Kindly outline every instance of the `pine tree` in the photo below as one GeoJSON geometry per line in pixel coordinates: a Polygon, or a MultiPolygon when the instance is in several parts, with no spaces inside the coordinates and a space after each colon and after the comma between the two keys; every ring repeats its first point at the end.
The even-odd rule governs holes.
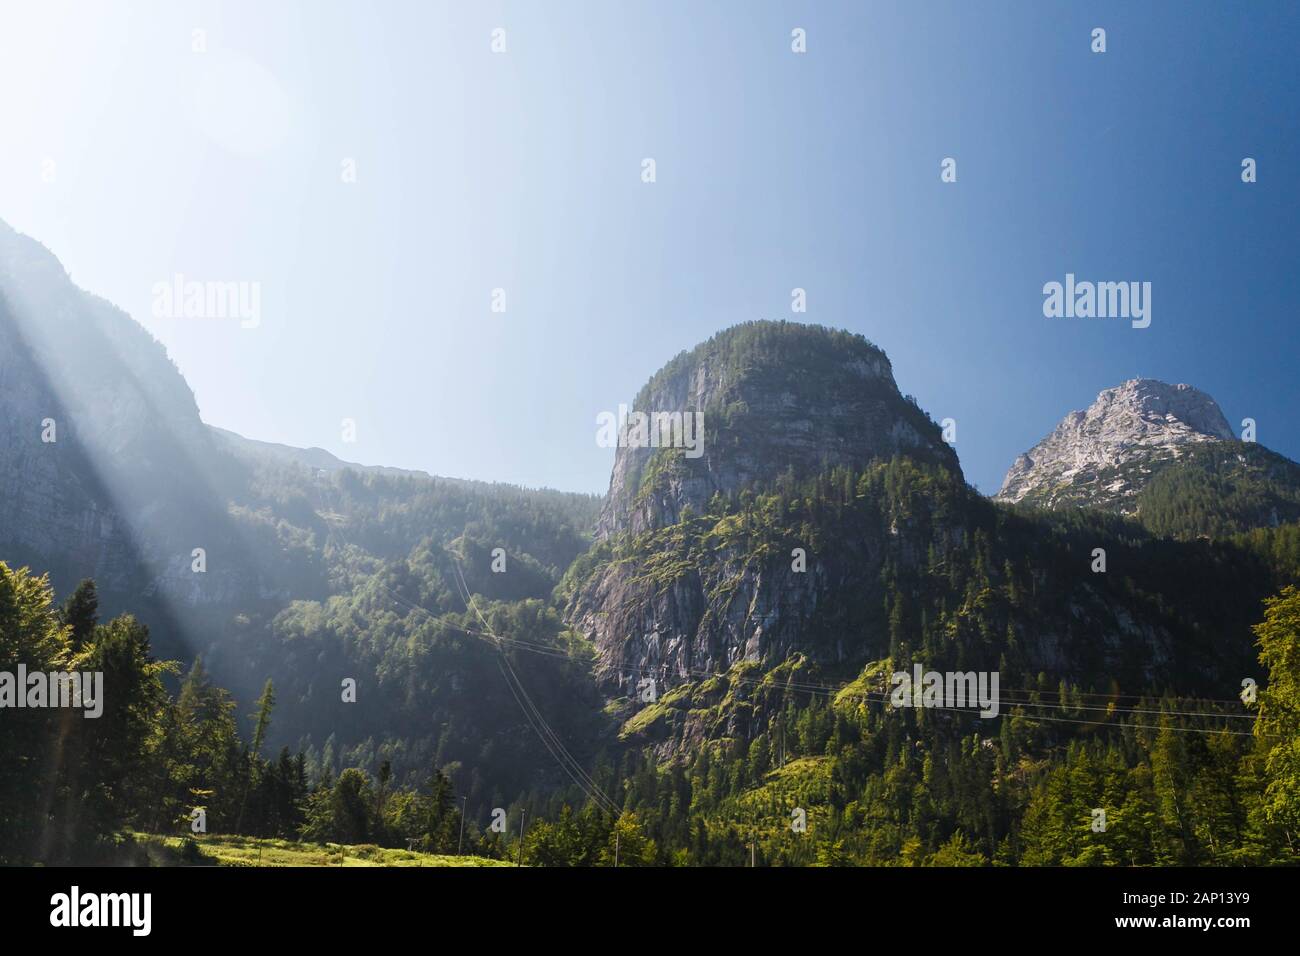
{"type": "Polygon", "coordinates": [[[377,782],[376,817],[382,824],[384,820],[384,804],[387,788],[392,776],[391,761],[384,759],[379,768],[377,782]]]}
{"type": "Polygon", "coordinates": [[[1290,585],[1277,596],[1266,601],[1265,620],[1254,628],[1260,650],[1260,661],[1269,671],[1268,686],[1259,694],[1259,714],[1254,730],[1267,782],[1263,789],[1263,815],[1268,823],[1281,829],[1288,847],[1293,854],[1300,849],[1300,589],[1290,585]]]}
{"type": "Polygon", "coordinates": [[[257,704],[258,709],[254,717],[255,723],[251,751],[254,757],[259,756],[270,724],[271,714],[275,704],[275,694],[272,680],[268,678],[257,704]]]}
{"type": "Polygon", "coordinates": [[[80,650],[90,638],[98,622],[98,598],[96,585],[92,579],[82,580],[74,591],[65,601],[61,610],[62,621],[69,627],[73,650],[80,650]]]}

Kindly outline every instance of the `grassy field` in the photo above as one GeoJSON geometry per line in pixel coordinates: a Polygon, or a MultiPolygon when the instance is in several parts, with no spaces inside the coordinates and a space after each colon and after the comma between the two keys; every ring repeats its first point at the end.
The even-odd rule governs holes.
{"type": "Polygon", "coordinates": [[[148,856],[150,866],[214,865],[223,866],[305,867],[337,866],[390,867],[454,867],[507,866],[511,864],[496,860],[473,856],[438,855],[367,845],[316,844],[228,835],[196,835],[190,847],[186,838],[136,834],[135,840],[148,856]]]}

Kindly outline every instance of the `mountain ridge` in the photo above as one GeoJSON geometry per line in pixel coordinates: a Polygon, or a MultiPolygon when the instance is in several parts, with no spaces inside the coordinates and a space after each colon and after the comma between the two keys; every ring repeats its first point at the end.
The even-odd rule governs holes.
{"type": "Polygon", "coordinates": [[[329,474],[349,470],[395,478],[407,478],[448,484],[464,488],[497,488],[599,499],[602,495],[539,486],[438,475],[419,469],[411,469],[388,465],[366,464],[342,459],[331,452],[318,446],[307,447],[250,438],[235,431],[207,423],[208,430],[238,456],[258,457],[329,474]]]}

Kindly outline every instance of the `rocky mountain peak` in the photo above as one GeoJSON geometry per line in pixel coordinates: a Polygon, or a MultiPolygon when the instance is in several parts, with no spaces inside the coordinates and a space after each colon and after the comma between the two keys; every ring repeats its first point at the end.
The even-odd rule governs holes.
{"type": "Polygon", "coordinates": [[[1051,507],[1067,503],[1120,506],[1120,511],[1129,511],[1123,503],[1135,495],[1155,467],[1179,457],[1186,448],[1206,442],[1231,440],[1234,435],[1215,399],[1188,384],[1170,384],[1152,379],[1133,379],[1102,391],[1088,409],[1069,413],[1048,436],[1014,462],[996,498],[1011,502],[1027,501],[1051,507]]]}
{"type": "Polygon", "coordinates": [[[740,324],[677,356],[652,377],[626,412],[627,425],[621,425],[609,493],[598,527],[601,538],[620,531],[638,532],[675,523],[687,508],[702,513],[714,495],[764,488],[788,473],[800,478],[841,466],[860,468],[873,460],[901,454],[959,469],[954,451],[942,441],[940,430],[916,404],[900,394],[886,354],[860,335],[809,325],[769,321],[740,324]],[[648,445],[637,438],[634,415],[680,415],[698,423],[701,430],[696,448],[666,447],[667,441],[648,445]]]}

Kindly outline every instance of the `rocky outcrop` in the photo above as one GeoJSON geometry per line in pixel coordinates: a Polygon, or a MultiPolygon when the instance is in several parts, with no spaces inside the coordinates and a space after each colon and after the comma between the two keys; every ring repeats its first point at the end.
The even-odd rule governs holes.
{"type": "Polygon", "coordinates": [[[1101,392],[1090,408],[1068,414],[1053,432],[1014,462],[995,498],[1008,502],[1025,502],[1043,506],[1088,505],[1131,513],[1136,509],[1135,498],[1153,474],[1162,466],[1180,457],[1190,447],[1234,438],[1221,409],[1210,396],[1186,384],[1172,385],[1149,379],[1135,379],[1101,392]]]}
{"type": "MultiPolygon", "coordinates": [[[[833,563],[843,571],[832,581],[828,555],[819,555],[808,572],[795,572],[789,559],[758,558],[743,544],[703,548],[689,559],[691,570],[668,580],[651,572],[657,553],[648,547],[643,560],[611,563],[592,577],[572,605],[570,620],[598,649],[598,676],[611,686],[630,694],[643,679],[652,678],[661,689],[722,672],[743,661],[771,664],[800,649],[833,660],[847,654],[843,640],[822,640],[835,627],[837,608],[825,606],[837,588],[856,582],[863,588],[872,587],[882,550],[872,543],[863,542],[833,563]]],[[[839,620],[846,634],[860,634],[859,622],[839,620]]]]}
{"type": "Polygon", "coordinates": [[[909,514],[891,515],[861,534],[824,542],[808,566],[795,568],[794,547],[811,548],[798,538],[757,541],[735,514],[738,497],[840,470],[855,475],[873,463],[904,457],[937,474],[954,489],[965,489],[955,454],[927,415],[898,391],[886,355],[860,336],[810,326],[765,322],[738,326],[675,358],[642,389],[632,409],[648,412],[703,412],[705,432],[702,454],[691,460],[678,449],[619,447],[598,534],[615,558],[590,572],[569,601],[568,620],[598,648],[598,673],[608,686],[627,693],[648,677],[662,689],[749,661],[771,666],[799,651],[828,662],[862,661],[871,625],[861,614],[862,602],[838,600],[846,593],[877,594],[882,561],[924,559],[927,548],[908,533],[909,514]]]}
{"type": "Polygon", "coordinates": [[[939,428],[913,402],[900,395],[886,354],[863,338],[850,333],[785,322],[753,322],[727,329],[688,353],[682,353],[660,370],[640,392],[627,414],[700,414],[704,441],[695,458],[680,448],[638,447],[637,435],[625,425],[621,430],[607,498],[597,529],[598,538],[621,532],[637,533],[675,523],[687,509],[699,514],[715,495],[768,487],[784,474],[798,479],[842,466],[857,469],[871,461],[903,454],[960,471],[954,451],[942,441],[939,428]]]}

